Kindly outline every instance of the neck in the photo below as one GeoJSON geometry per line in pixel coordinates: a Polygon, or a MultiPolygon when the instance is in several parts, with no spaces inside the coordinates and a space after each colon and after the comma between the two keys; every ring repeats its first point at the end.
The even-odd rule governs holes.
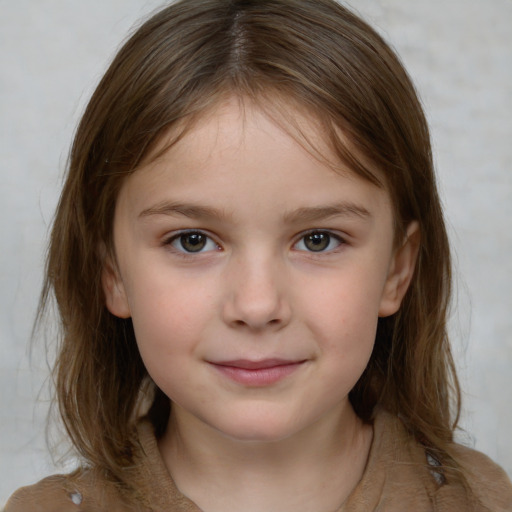
{"type": "Polygon", "coordinates": [[[367,460],[372,438],[372,427],[363,424],[348,403],[344,410],[327,421],[319,422],[285,439],[274,441],[242,441],[227,437],[174,406],[166,432],[159,445],[164,461],[180,491],[192,500],[205,512],[228,512],[243,509],[248,512],[274,511],[285,512],[335,511],[340,507],[361,478],[367,460]]]}

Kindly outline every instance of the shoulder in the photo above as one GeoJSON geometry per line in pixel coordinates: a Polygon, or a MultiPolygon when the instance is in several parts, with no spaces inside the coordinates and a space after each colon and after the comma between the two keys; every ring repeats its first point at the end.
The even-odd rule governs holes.
{"type": "Polygon", "coordinates": [[[512,483],[506,472],[486,455],[480,452],[461,445],[454,445],[454,452],[457,461],[461,466],[472,492],[477,499],[493,511],[512,511],[512,483]]]}
{"type": "Polygon", "coordinates": [[[74,490],[67,477],[63,475],[56,475],[45,478],[36,484],[20,488],[10,497],[3,512],[41,511],[48,512],[58,511],[63,512],[80,510],[80,506],[83,500],[83,496],[78,490],[74,490]]]}
{"type": "Polygon", "coordinates": [[[142,512],[141,508],[128,505],[114,485],[87,470],[80,470],[68,475],[55,475],[48,477],[33,485],[20,488],[11,496],[2,512],[101,512],[105,511],[112,512],[142,512]]]}
{"type": "MultiPolygon", "coordinates": [[[[375,418],[374,427],[375,458],[379,464],[373,464],[383,475],[377,475],[382,481],[381,488],[386,490],[386,496],[404,496],[404,490],[408,491],[404,499],[413,494],[413,500],[417,501],[419,495],[424,496],[429,504],[425,505],[425,510],[431,510],[433,503],[437,511],[464,510],[502,512],[512,512],[512,483],[504,470],[487,456],[482,453],[459,444],[450,445],[448,454],[456,461],[457,469],[444,466],[409,431],[399,417],[383,411],[375,418]],[[411,494],[411,489],[417,490],[411,494]]],[[[371,478],[376,479],[375,470],[371,478]]]]}

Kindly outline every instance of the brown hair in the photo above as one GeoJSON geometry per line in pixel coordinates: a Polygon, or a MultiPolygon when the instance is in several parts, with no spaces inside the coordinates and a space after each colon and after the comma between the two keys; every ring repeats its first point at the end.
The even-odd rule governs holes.
{"type": "Polygon", "coordinates": [[[124,467],[130,466],[135,439],[133,429],[143,401],[153,401],[149,412],[158,432],[164,429],[170,404],[149,379],[138,352],[130,319],[117,319],[106,310],[101,282],[104,251],[112,251],[112,223],[117,194],[125,176],[133,172],[163,134],[175,126],[177,139],[192,121],[227,93],[250,99],[263,107],[278,97],[311,111],[342,161],[357,173],[379,185],[372,168],[378,168],[394,203],[397,238],[401,238],[410,220],[418,220],[422,240],[415,275],[398,314],[380,320],[372,359],[349,397],[359,416],[369,422],[377,404],[402,417],[412,434],[431,449],[445,466],[453,465],[450,448],[459,410],[459,389],[445,329],[451,284],[449,247],[435,181],[428,129],[415,89],[396,55],[371,27],[333,0],[182,0],[167,7],[145,22],[122,47],[95,91],[79,125],[70,154],[68,173],[55,218],[47,263],[47,277],[41,300],[42,310],[54,292],[62,320],[62,338],[56,366],[56,388],[60,413],[72,442],[84,459],[122,482],[124,467]]]}

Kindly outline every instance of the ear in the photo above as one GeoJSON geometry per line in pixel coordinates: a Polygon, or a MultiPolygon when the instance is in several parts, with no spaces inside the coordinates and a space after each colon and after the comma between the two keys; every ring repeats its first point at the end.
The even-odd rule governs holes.
{"type": "Polygon", "coordinates": [[[107,308],[112,314],[120,318],[129,318],[131,315],[129,305],[127,299],[124,285],[118,270],[117,265],[113,263],[111,257],[105,256],[101,279],[107,308]]]}
{"type": "Polygon", "coordinates": [[[420,242],[420,233],[418,221],[414,221],[409,224],[403,244],[395,250],[387,277],[382,296],[379,311],[379,317],[384,317],[389,316],[397,312],[408,288],[414,273],[420,242]]]}

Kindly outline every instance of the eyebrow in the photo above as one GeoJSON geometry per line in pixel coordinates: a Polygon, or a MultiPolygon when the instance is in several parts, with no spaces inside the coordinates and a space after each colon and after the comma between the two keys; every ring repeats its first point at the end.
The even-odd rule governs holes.
{"type": "Polygon", "coordinates": [[[142,218],[154,215],[166,215],[170,216],[181,215],[187,217],[196,219],[207,218],[218,218],[222,219],[228,216],[222,211],[216,208],[185,203],[165,202],[165,201],[144,210],[139,214],[139,218],[142,218]]]}
{"type": "MultiPolygon", "coordinates": [[[[335,217],[354,217],[366,220],[372,216],[369,210],[362,206],[352,202],[344,202],[331,205],[312,207],[303,207],[295,210],[284,215],[284,222],[290,224],[304,222],[313,222],[335,217]]],[[[158,204],[144,210],[139,214],[139,218],[149,217],[155,215],[163,215],[174,216],[179,215],[194,219],[211,219],[211,218],[223,220],[229,217],[225,211],[212,207],[198,205],[191,203],[164,202],[158,204]]]]}
{"type": "Polygon", "coordinates": [[[342,202],[337,204],[318,207],[306,207],[298,209],[285,215],[285,220],[287,223],[310,222],[329,219],[335,217],[354,217],[366,220],[372,216],[369,210],[362,206],[352,202],[342,202]]]}

